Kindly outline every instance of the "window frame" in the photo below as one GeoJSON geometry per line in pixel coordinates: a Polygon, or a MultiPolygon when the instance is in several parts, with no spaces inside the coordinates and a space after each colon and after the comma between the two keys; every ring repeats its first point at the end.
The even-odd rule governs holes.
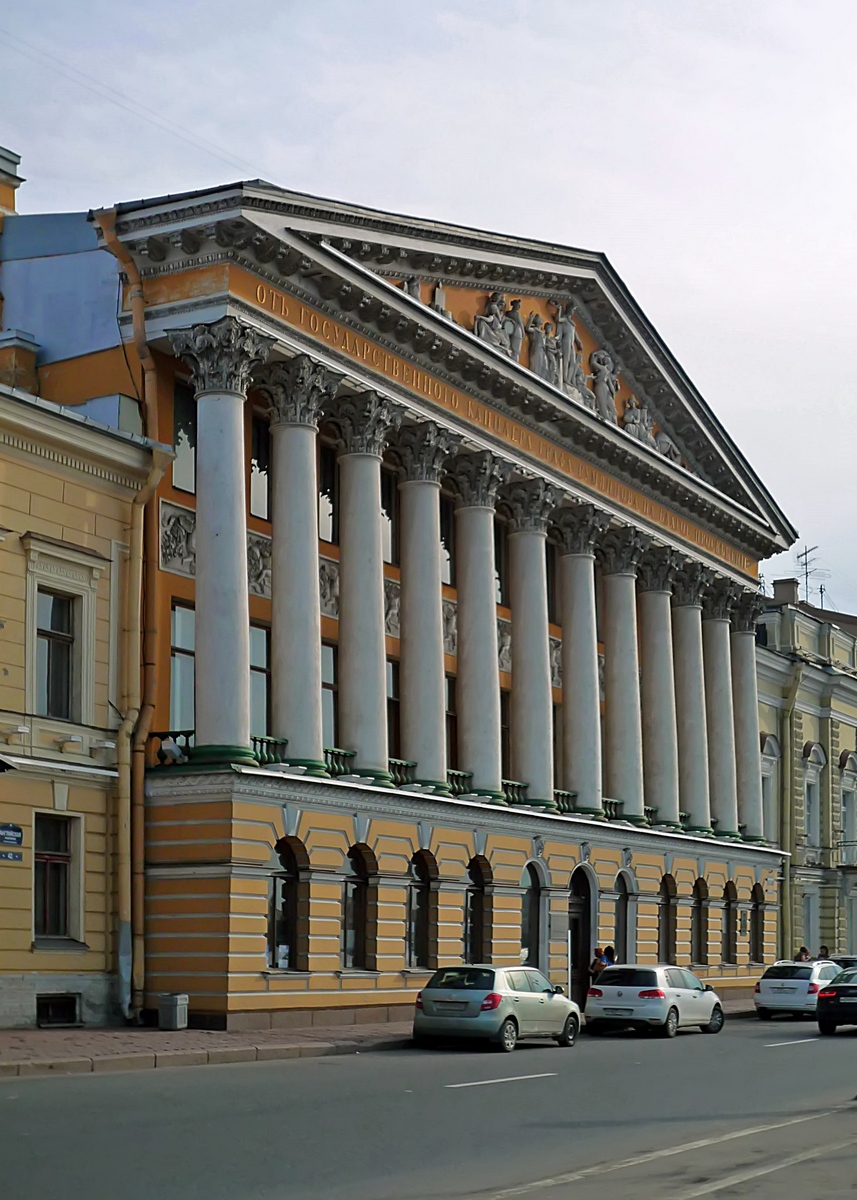
{"type": "Polygon", "coordinates": [[[35,809],[32,818],[32,835],[33,857],[31,913],[32,929],[32,945],[35,950],[50,950],[56,943],[75,944],[86,950],[84,938],[85,923],[82,864],[85,835],[84,818],[82,814],[61,812],[54,809],[35,809]],[[68,851],[62,855],[67,868],[66,879],[66,932],[61,934],[37,932],[36,917],[37,862],[61,857],[53,852],[36,850],[37,840],[37,827],[40,820],[62,821],[68,830],[68,851]]]}
{"type": "Polygon", "coordinates": [[[455,518],[455,498],[441,491],[439,499],[439,515],[441,550],[441,581],[443,585],[456,588],[456,561],[455,557],[456,543],[455,518]]]}
{"type": "Polygon", "coordinates": [[[173,425],[172,443],[175,455],[171,468],[170,479],[173,490],[189,495],[196,495],[197,471],[196,457],[197,453],[197,401],[192,387],[187,383],[181,380],[176,380],[173,393],[173,407],[172,411],[173,425]],[[193,431],[192,438],[188,437],[189,448],[192,455],[192,471],[193,479],[192,486],[188,487],[176,480],[176,466],[182,467],[184,462],[177,444],[177,413],[180,395],[183,403],[186,396],[189,403],[189,410],[193,415],[190,423],[193,431]]]}
{"type": "Polygon", "coordinates": [[[271,522],[272,482],[272,442],[270,421],[263,411],[253,409],[250,416],[249,460],[247,489],[248,495],[248,512],[251,517],[267,522],[271,522]],[[264,512],[255,510],[254,490],[264,496],[264,512]],[[260,464],[260,457],[256,451],[264,444],[264,451],[262,455],[264,462],[260,464]],[[258,488],[254,489],[255,481],[261,481],[258,488]],[[264,428],[264,443],[261,437],[261,432],[264,428]],[[260,491],[262,481],[265,487],[260,491]]]}
{"type": "Polygon", "coordinates": [[[382,461],[380,475],[380,501],[382,557],[384,564],[398,566],[400,561],[400,536],[401,526],[400,511],[399,470],[388,461],[382,461]]]}
{"type": "Polygon", "coordinates": [[[340,505],[340,479],[338,455],[335,445],[319,438],[318,443],[317,514],[320,541],[330,545],[339,545],[340,505]],[[328,498],[330,506],[330,538],[325,537],[322,531],[321,501],[324,495],[328,498]],[[330,482],[330,495],[325,491],[326,483],[326,463],[332,463],[332,470],[330,482]]]}
{"type": "Polygon", "coordinates": [[[170,611],[170,677],[169,681],[170,693],[170,727],[175,730],[195,729],[195,605],[177,597],[172,597],[170,611]],[[191,661],[193,682],[191,687],[190,704],[194,719],[188,724],[179,720],[174,701],[174,662],[178,656],[191,661]],[[174,612],[179,609],[194,613],[194,645],[192,650],[174,643],[174,612]]]}
{"type": "Polygon", "coordinates": [[[338,747],[339,718],[338,705],[338,644],[323,638],[322,643],[322,716],[324,724],[324,700],[325,692],[329,692],[331,696],[333,727],[333,738],[330,746],[325,746],[324,749],[333,749],[338,747]],[[328,648],[332,651],[331,658],[333,669],[333,681],[324,681],[324,648],[328,648]]]}
{"type": "Polygon", "coordinates": [[[253,629],[261,631],[265,636],[265,667],[253,665],[251,653],[250,676],[250,692],[251,736],[269,736],[271,725],[271,631],[269,626],[263,623],[250,621],[251,639],[253,629]],[[252,711],[253,679],[254,675],[264,677],[265,683],[265,730],[254,730],[252,726],[252,711]]]}
{"type": "Polygon", "coordinates": [[[40,586],[37,590],[36,608],[37,616],[36,639],[36,681],[37,701],[35,712],[37,716],[67,721],[73,720],[75,678],[78,672],[76,637],[78,598],[40,586]],[[68,631],[41,625],[38,614],[42,597],[50,597],[52,601],[61,601],[68,605],[68,631]],[[65,677],[64,681],[62,703],[58,705],[63,711],[52,710],[52,699],[55,690],[54,669],[59,666],[57,651],[61,648],[65,649],[63,673],[65,677]],[[46,644],[44,688],[43,689],[41,644],[46,644]],[[39,699],[44,689],[45,700],[43,707],[39,699]]]}
{"type": "Polygon", "coordinates": [[[399,661],[388,657],[385,661],[385,680],[388,754],[389,758],[401,759],[401,726],[400,722],[401,708],[400,676],[399,661]]]}

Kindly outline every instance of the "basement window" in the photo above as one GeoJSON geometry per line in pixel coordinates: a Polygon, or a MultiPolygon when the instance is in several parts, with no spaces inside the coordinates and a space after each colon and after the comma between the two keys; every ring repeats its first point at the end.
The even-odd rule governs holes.
{"type": "Polygon", "coordinates": [[[50,994],[36,996],[37,1015],[37,1026],[42,1027],[50,1026],[57,1027],[72,1027],[81,1025],[79,1013],[81,998],[79,994],[50,994]]]}

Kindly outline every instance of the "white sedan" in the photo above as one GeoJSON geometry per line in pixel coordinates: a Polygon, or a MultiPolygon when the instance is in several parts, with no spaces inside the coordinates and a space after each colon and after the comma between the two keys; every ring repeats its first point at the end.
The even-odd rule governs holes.
{"type": "Polygon", "coordinates": [[[706,1033],[715,1034],[720,1032],[724,1023],[724,1015],[721,1001],[710,985],[704,984],[688,970],[671,965],[625,964],[606,968],[597,976],[588,992],[585,1009],[587,1033],[598,1035],[609,1028],[632,1027],[639,1029],[655,1029],[662,1037],[673,1038],[680,1027],[696,1026],[706,1033]]]}

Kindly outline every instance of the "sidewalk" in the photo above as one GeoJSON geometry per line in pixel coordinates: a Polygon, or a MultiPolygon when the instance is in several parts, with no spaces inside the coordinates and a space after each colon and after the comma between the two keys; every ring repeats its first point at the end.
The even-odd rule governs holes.
{"type": "MultiPolygon", "coordinates": [[[[120,1071],[299,1058],[358,1053],[399,1048],[410,1043],[411,1022],[392,1022],[374,1025],[314,1026],[286,1035],[281,1031],[236,1032],[197,1030],[166,1032],[148,1028],[0,1030],[0,1079],[39,1075],[120,1071]]],[[[725,1013],[732,1018],[753,1016],[752,1000],[724,1000],[725,1013]]]]}

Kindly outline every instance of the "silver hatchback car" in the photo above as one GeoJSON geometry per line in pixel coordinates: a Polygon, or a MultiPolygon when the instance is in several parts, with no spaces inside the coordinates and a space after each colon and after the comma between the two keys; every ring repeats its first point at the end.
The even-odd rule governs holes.
{"type": "Polygon", "coordinates": [[[413,1036],[415,1044],[428,1044],[433,1038],[450,1037],[485,1038],[495,1043],[498,1049],[508,1052],[513,1051],[519,1039],[530,1038],[554,1039],[560,1046],[573,1046],[579,1033],[581,1016],[578,1006],[564,995],[562,987],[553,985],[540,971],[530,967],[496,967],[489,965],[466,965],[440,968],[416,997],[413,1036]]]}

